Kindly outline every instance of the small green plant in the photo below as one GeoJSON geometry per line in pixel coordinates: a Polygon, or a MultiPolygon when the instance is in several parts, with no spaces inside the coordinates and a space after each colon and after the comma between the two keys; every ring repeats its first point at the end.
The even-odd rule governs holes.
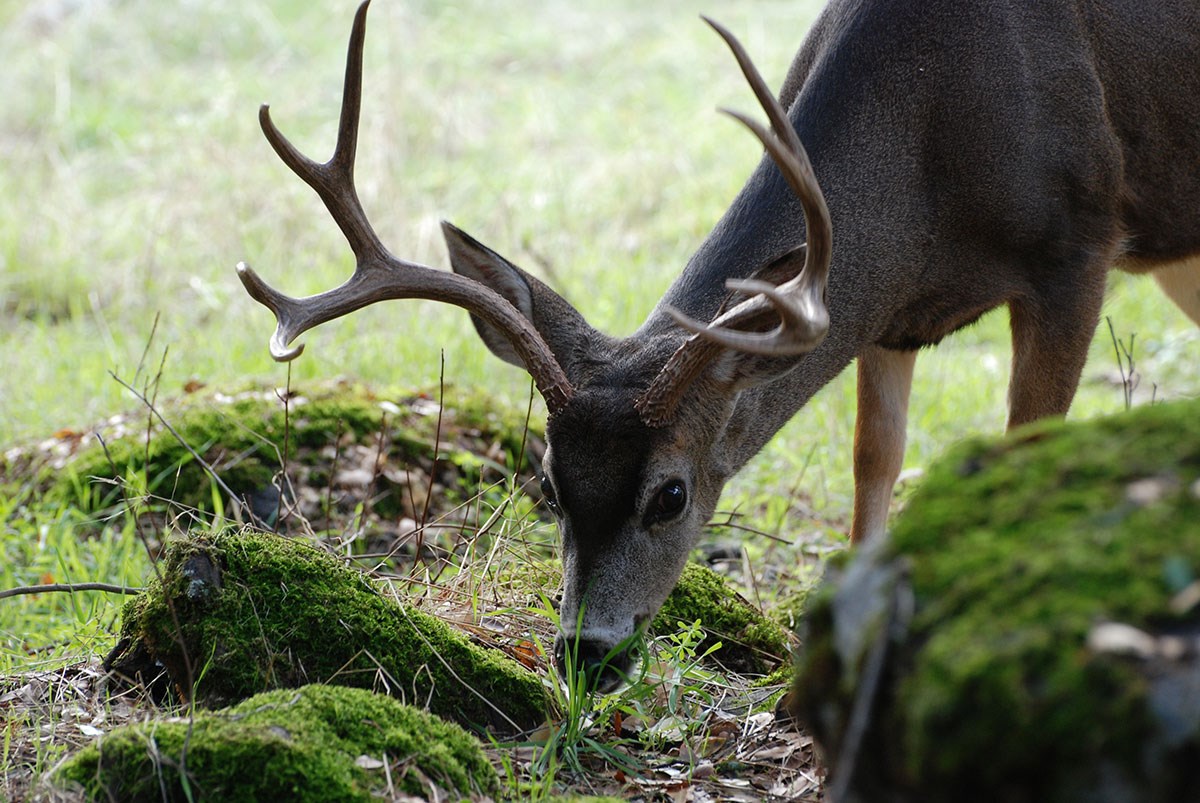
{"type": "MultiPolygon", "coordinates": [[[[674,743],[694,742],[706,726],[705,712],[714,705],[710,690],[720,678],[703,663],[722,648],[720,642],[705,644],[707,636],[699,620],[691,623],[677,622],[675,629],[648,640],[639,634],[615,647],[598,666],[583,668],[575,666],[577,650],[566,649],[562,668],[550,666],[549,675],[553,695],[562,716],[545,730],[543,740],[536,743],[531,775],[546,789],[552,788],[559,773],[582,774],[599,762],[634,777],[646,769],[637,752],[643,750],[657,752],[674,743]],[[593,685],[610,660],[628,648],[638,656],[635,673],[617,691],[597,694],[593,685]]],[[[545,598],[536,613],[557,621],[553,608],[545,598]]]]}

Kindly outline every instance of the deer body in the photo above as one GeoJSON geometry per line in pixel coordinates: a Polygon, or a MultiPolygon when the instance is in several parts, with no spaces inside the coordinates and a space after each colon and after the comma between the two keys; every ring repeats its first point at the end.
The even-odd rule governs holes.
{"type": "MultiPolygon", "coordinates": [[[[822,183],[836,239],[827,297],[832,325],[826,339],[778,380],[744,391],[734,408],[739,434],[726,449],[735,468],[753,455],[814,393],[859,357],[859,407],[855,454],[856,492],[853,538],[858,541],[882,531],[903,454],[905,417],[915,353],[998,306],[1010,305],[1014,340],[1009,426],[1067,412],[1097,323],[1108,269],[1153,270],[1164,290],[1200,324],[1200,8],[1191,2],[831,2],[794,60],[780,96],[822,183]]],[[[724,297],[724,279],[747,274],[805,238],[798,201],[767,158],[634,339],[671,329],[667,305],[707,320],[724,297]]]]}
{"type": "MultiPolygon", "coordinates": [[[[484,288],[476,302],[456,290],[445,299],[469,308],[481,336],[495,354],[532,372],[549,408],[543,489],[563,534],[564,583],[559,657],[571,649],[585,665],[608,665],[603,684],[612,684],[628,661],[625,646],[665,600],[727,480],[819,389],[857,358],[859,407],[855,444],[855,541],[881,533],[903,454],[906,412],[916,353],[1001,304],[1010,307],[1014,346],[1009,426],[1066,412],[1077,386],[1111,266],[1164,271],[1163,287],[1200,324],[1200,9],[1194,1],[834,0],[823,12],[793,63],[776,103],[738,44],[723,30],[773,125],[769,132],[746,119],[769,153],[639,331],[621,340],[600,333],[546,285],[447,223],[445,232],[456,279],[484,288]]],[[[408,289],[356,290],[391,270],[429,270],[394,259],[364,228],[356,198],[327,198],[327,181],[308,178],[353,159],[353,135],[345,121],[358,111],[349,68],[338,152],[328,166],[294,167],[326,200],[359,258],[360,268],[347,285],[311,300],[287,299],[244,268],[246,287],[281,317],[272,350],[280,359],[296,356],[285,344],[306,327],[376,300],[418,294],[408,289]],[[317,303],[310,320],[284,322],[296,305],[317,303]]],[[[289,164],[298,163],[290,147],[265,119],[268,138],[289,164]]],[[[359,57],[365,4],[355,25],[359,57]]]]}

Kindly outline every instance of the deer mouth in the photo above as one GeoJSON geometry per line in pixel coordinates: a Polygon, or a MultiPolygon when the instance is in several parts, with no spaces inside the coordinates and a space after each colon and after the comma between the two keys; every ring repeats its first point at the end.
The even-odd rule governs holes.
{"type": "Polygon", "coordinates": [[[581,679],[587,692],[604,694],[613,692],[630,681],[632,672],[638,664],[635,652],[627,642],[614,646],[598,640],[582,639],[568,639],[559,634],[555,646],[555,663],[564,681],[572,688],[578,688],[577,684],[581,679]]]}

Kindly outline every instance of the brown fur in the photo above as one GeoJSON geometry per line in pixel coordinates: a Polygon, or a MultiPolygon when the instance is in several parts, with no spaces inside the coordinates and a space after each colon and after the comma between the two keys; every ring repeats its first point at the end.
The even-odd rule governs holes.
{"type": "MultiPolygon", "coordinates": [[[[827,296],[832,327],[826,340],[809,355],[787,360],[723,353],[700,376],[665,431],[629,426],[631,405],[684,336],[665,312],[668,304],[701,321],[711,319],[727,298],[725,279],[754,275],[805,240],[800,205],[769,159],[765,159],[642,328],[622,341],[598,333],[549,288],[472,241],[449,237],[454,269],[488,283],[532,318],[577,390],[569,412],[550,424],[547,473],[574,488],[562,519],[566,581],[562,629],[602,652],[633,633],[664,599],[726,482],[809,398],[857,357],[861,357],[856,463],[856,539],[880,532],[902,452],[912,355],[888,356],[929,346],[998,305],[1010,307],[1014,346],[1009,425],[1066,412],[1074,395],[1101,305],[1106,273],[1120,256],[1143,266],[1184,265],[1167,289],[1200,316],[1200,260],[1200,9],[1194,0],[834,0],[824,11],[793,61],[781,95],[822,185],[833,222],[833,258],[827,296]],[[644,528],[645,512],[661,482],[675,476],[688,484],[689,506],[677,521],[644,528]]],[[[515,360],[486,326],[477,322],[486,341],[503,357],[515,360]]]]}

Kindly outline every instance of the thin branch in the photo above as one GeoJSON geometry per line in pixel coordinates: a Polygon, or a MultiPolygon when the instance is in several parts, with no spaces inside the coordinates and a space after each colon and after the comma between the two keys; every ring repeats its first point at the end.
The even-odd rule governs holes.
{"type": "Polygon", "coordinates": [[[725,521],[710,521],[705,526],[705,530],[724,528],[762,537],[787,546],[795,546],[794,542],[783,537],[751,526],[738,523],[734,521],[735,517],[741,514],[731,511],[719,511],[718,515],[728,516],[725,521]]]}
{"type": "Polygon", "coordinates": [[[282,532],[284,511],[284,498],[290,485],[289,470],[291,431],[290,408],[290,400],[292,396],[291,380],[292,376],[292,362],[287,362],[286,388],[283,395],[276,393],[277,398],[283,403],[284,415],[284,444],[281,469],[281,476],[278,489],[279,496],[277,501],[274,532],[282,532]]]}
{"type": "Polygon", "coordinates": [[[1130,335],[1128,346],[1116,336],[1115,329],[1110,316],[1105,317],[1113,345],[1121,378],[1125,408],[1127,411],[1132,408],[1134,392],[1140,383],[1140,376],[1136,371],[1133,353],[1136,333],[1130,335]]]}
{"type": "Polygon", "coordinates": [[[73,593],[88,591],[100,591],[119,594],[134,595],[142,593],[145,588],[137,587],[128,587],[98,582],[86,582],[73,584],[59,583],[21,587],[5,590],[0,590],[0,599],[24,595],[58,592],[73,593]]]}

